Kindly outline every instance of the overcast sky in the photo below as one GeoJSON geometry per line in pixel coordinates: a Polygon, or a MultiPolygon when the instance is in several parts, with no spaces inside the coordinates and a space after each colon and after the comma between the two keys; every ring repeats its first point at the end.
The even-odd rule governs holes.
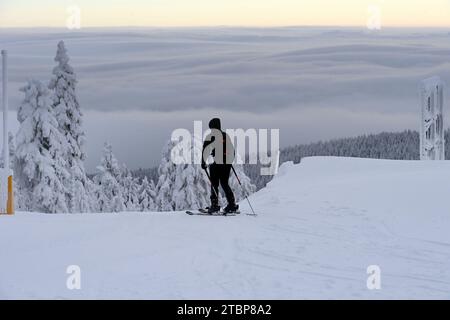
{"type": "Polygon", "coordinates": [[[10,51],[10,103],[12,109],[17,109],[22,99],[19,89],[30,76],[45,81],[50,79],[57,42],[64,39],[78,78],[78,93],[84,114],[84,123],[87,134],[88,169],[92,172],[99,161],[103,142],[110,141],[120,161],[132,168],[149,167],[158,164],[162,147],[174,128],[192,128],[194,119],[207,121],[212,116],[222,116],[224,126],[234,128],[279,128],[282,146],[325,139],[390,130],[417,129],[419,121],[418,85],[420,80],[433,75],[439,75],[450,84],[450,29],[385,29],[375,32],[362,28],[240,28],[117,28],[113,29],[84,29],[75,32],[62,29],[0,29],[0,46],[10,51]]]}

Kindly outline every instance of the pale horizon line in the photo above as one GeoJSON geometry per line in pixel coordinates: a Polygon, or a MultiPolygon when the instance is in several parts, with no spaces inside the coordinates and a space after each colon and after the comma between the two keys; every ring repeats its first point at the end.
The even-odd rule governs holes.
{"type": "Polygon", "coordinates": [[[430,25],[384,25],[378,30],[371,30],[363,25],[265,25],[267,26],[261,25],[122,25],[86,26],[79,29],[69,29],[65,26],[56,26],[52,25],[46,26],[4,26],[0,25],[0,29],[64,29],[70,31],[81,31],[84,29],[102,29],[139,28],[178,29],[182,28],[187,29],[191,28],[194,29],[219,28],[233,28],[268,29],[297,28],[350,28],[365,29],[374,32],[379,32],[385,29],[450,29],[450,25],[430,25]]]}

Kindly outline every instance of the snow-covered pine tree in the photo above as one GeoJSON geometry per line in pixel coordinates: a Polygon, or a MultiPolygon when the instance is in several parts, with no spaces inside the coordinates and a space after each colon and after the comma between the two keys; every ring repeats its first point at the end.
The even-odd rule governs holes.
{"type": "MultiPolygon", "coordinates": [[[[171,158],[172,150],[177,144],[169,140],[163,150],[162,159],[158,171],[160,176],[156,187],[156,203],[159,211],[169,211],[200,208],[206,206],[207,202],[207,194],[206,190],[207,183],[199,165],[185,164],[174,164],[171,158]]],[[[194,148],[190,150],[194,153],[194,148]]]]}
{"type": "Polygon", "coordinates": [[[147,177],[145,176],[142,181],[139,192],[139,206],[141,211],[152,211],[157,210],[155,202],[156,194],[155,190],[155,186],[153,180],[148,181],[147,177]]]}
{"type": "Polygon", "coordinates": [[[94,178],[94,182],[97,186],[96,191],[96,196],[99,211],[104,212],[119,212],[125,210],[124,198],[123,197],[121,179],[122,175],[122,171],[112,151],[112,147],[109,143],[105,143],[101,160],[101,164],[97,168],[99,172],[97,174],[94,178]]]}
{"type": "MultiPolygon", "coordinates": [[[[179,164],[175,165],[171,160],[171,151],[176,144],[170,140],[164,148],[162,159],[159,169],[159,173],[160,177],[156,189],[157,196],[156,201],[159,210],[164,211],[204,208],[210,204],[210,184],[206,175],[199,165],[188,163],[179,164]]],[[[230,184],[236,197],[237,201],[241,200],[246,196],[254,192],[257,188],[251,182],[247,175],[243,171],[242,165],[234,165],[243,186],[243,189],[239,184],[233,173],[231,173],[230,184]]],[[[191,143],[191,153],[194,157],[197,154],[201,155],[201,143],[191,143]]],[[[225,197],[220,197],[220,201],[221,205],[225,205],[226,201],[225,197]]]]}
{"type": "Polygon", "coordinates": [[[18,189],[22,193],[23,207],[28,210],[49,213],[64,213],[68,211],[65,195],[67,191],[64,183],[69,177],[63,155],[67,152],[64,138],[58,128],[58,123],[51,104],[50,93],[46,85],[36,80],[30,80],[21,90],[26,95],[19,108],[17,116],[20,126],[16,136],[15,172],[18,189]]]}
{"type": "Polygon", "coordinates": [[[90,204],[91,212],[101,212],[98,198],[99,194],[99,190],[100,186],[96,184],[93,180],[88,178],[87,183],[87,187],[86,189],[89,195],[89,200],[90,204]]]}
{"type": "Polygon", "coordinates": [[[172,193],[174,204],[174,210],[180,210],[204,208],[210,203],[209,194],[210,186],[206,175],[199,165],[187,164],[176,165],[176,171],[175,182],[173,186],[172,193]]]}
{"type": "Polygon", "coordinates": [[[123,175],[121,180],[125,207],[127,211],[140,211],[139,204],[139,191],[140,187],[137,179],[133,177],[130,170],[123,165],[122,174],[123,175]]]}
{"type": "Polygon", "coordinates": [[[176,167],[171,160],[171,151],[175,144],[170,139],[163,149],[161,162],[158,168],[158,172],[159,176],[158,181],[156,187],[156,195],[155,202],[157,207],[159,211],[173,211],[175,206],[172,196],[176,173],[176,167]]]}
{"type": "Polygon", "coordinates": [[[89,194],[87,190],[88,180],[85,170],[84,163],[85,157],[84,147],[85,135],[82,126],[82,114],[76,93],[76,86],[77,82],[76,75],[73,69],[69,64],[69,57],[64,42],[60,41],[57,46],[57,52],[54,60],[58,64],[53,70],[53,77],[49,84],[49,88],[53,93],[53,105],[60,130],[64,136],[67,144],[67,151],[64,157],[67,163],[66,171],[70,172],[70,179],[65,183],[68,193],[66,194],[70,212],[87,212],[91,211],[91,204],[89,194]]]}

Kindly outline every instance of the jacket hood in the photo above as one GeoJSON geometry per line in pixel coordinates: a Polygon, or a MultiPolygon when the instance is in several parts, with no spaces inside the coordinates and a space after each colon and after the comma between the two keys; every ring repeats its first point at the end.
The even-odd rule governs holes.
{"type": "Polygon", "coordinates": [[[221,130],[221,122],[219,118],[214,118],[212,119],[211,119],[209,123],[209,127],[210,129],[214,129],[221,130]]]}

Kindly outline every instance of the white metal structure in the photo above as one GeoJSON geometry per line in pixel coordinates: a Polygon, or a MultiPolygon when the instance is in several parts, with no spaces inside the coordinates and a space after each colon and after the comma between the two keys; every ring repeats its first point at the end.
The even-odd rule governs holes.
{"type": "Polygon", "coordinates": [[[420,160],[445,160],[445,147],[443,115],[444,95],[444,85],[439,77],[432,77],[422,81],[420,87],[421,104],[422,110],[420,130],[420,160]]]}
{"type": "Polygon", "coordinates": [[[2,60],[2,93],[3,115],[3,160],[4,166],[0,170],[0,214],[14,214],[13,182],[13,176],[12,171],[9,167],[8,120],[8,68],[7,70],[8,59],[7,50],[1,50],[2,60]]]}

